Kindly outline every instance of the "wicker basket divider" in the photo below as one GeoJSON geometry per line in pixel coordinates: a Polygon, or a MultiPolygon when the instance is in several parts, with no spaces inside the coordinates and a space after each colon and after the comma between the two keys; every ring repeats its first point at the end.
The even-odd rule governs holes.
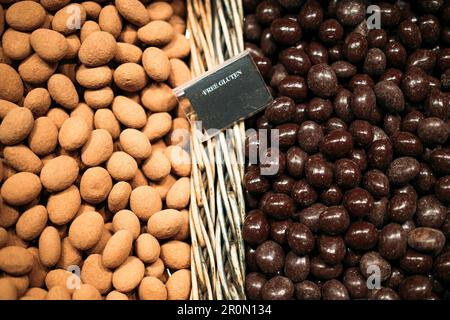
{"type": "MultiPolygon", "coordinates": [[[[245,214],[245,205],[242,187],[242,182],[244,171],[244,149],[245,129],[244,122],[237,123],[226,133],[221,133],[204,143],[199,141],[194,115],[191,121],[190,149],[192,160],[191,186],[190,227],[192,245],[191,256],[191,268],[192,284],[191,299],[197,300],[212,299],[224,300],[245,299],[244,285],[245,269],[245,252],[242,237],[242,225],[245,214]]],[[[243,16],[242,0],[187,0],[187,27],[191,50],[191,58],[190,63],[192,76],[196,77],[243,51],[243,36],[242,32],[243,16]]]]}

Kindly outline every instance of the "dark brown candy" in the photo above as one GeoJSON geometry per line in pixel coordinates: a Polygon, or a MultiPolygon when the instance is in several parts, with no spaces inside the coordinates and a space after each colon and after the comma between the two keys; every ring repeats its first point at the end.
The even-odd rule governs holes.
{"type": "Polygon", "coordinates": [[[344,196],[343,203],[344,206],[348,211],[351,216],[360,218],[366,216],[370,211],[373,205],[374,201],[373,197],[367,190],[357,187],[346,192],[344,196]]]}
{"type": "Polygon", "coordinates": [[[280,17],[282,13],[282,9],[280,6],[277,1],[271,0],[263,0],[256,8],[256,17],[259,23],[260,23],[264,25],[268,25],[274,20],[280,17]]]}
{"type": "Polygon", "coordinates": [[[270,238],[276,242],[281,245],[285,245],[287,242],[286,233],[287,235],[287,230],[292,223],[292,220],[288,219],[284,220],[272,220],[270,223],[270,238]]]}
{"type": "Polygon", "coordinates": [[[377,275],[381,281],[387,280],[391,275],[391,267],[390,263],[381,256],[377,251],[371,251],[364,254],[361,258],[359,267],[361,272],[366,279],[372,275],[377,275]]]}
{"type": "Polygon", "coordinates": [[[315,245],[315,241],[314,236],[310,229],[306,226],[300,223],[292,223],[289,227],[287,231],[287,241],[289,246],[293,252],[299,255],[303,255],[309,253],[313,249],[315,245]]]}
{"type": "Polygon", "coordinates": [[[320,144],[320,151],[324,154],[333,158],[339,158],[347,156],[353,148],[353,140],[352,136],[349,131],[343,130],[334,130],[325,136],[322,140],[320,144]]]}
{"type": "Polygon", "coordinates": [[[352,299],[361,299],[367,297],[368,293],[368,289],[366,280],[361,273],[358,268],[352,267],[347,269],[344,273],[343,279],[343,283],[347,289],[352,299]]]}
{"type": "Polygon", "coordinates": [[[332,266],[325,263],[320,256],[315,256],[310,260],[311,273],[313,276],[319,279],[327,280],[339,277],[342,273],[343,269],[343,265],[341,264],[337,264],[332,266]]]}
{"type": "Polygon", "coordinates": [[[267,119],[271,122],[275,124],[280,124],[285,123],[290,121],[293,113],[294,113],[295,103],[291,98],[287,97],[278,97],[269,104],[265,110],[265,115],[267,119]]]}
{"type": "Polygon", "coordinates": [[[416,202],[414,198],[409,195],[405,194],[397,194],[392,197],[389,202],[387,209],[387,214],[390,220],[396,222],[401,223],[405,222],[413,217],[416,211],[416,202]]]}
{"type": "Polygon", "coordinates": [[[295,285],[295,297],[299,300],[320,300],[321,298],[321,291],[319,286],[315,283],[311,281],[307,280],[300,282],[295,285]]]}
{"type": "Polygon", "coordinates": [[[247,297],[251,300],[261,300],[262,298],[262,289],[267,280],[263,273],[252,272],[248,274],[247,273],[245,280],[245,289],[247,297]]]}
{"type": "Polygon", "coordinates": [[[297,178],[301,176],[302,176],[307,157],[307,155],[303,150],[296,146],[292,146],[286,153],[286,164],[287,172],[293,177],[297,178]]]}
{"type": "Polygon", "coordinates": [[[355,250],[367,250],[371,249],[376,246],[378,239],[378,235],[376,227],[371,223],[364,221],[358,221],[351,224],[347,230],[345,237],[345,243],[351,248],[355,250]]]}
{"type": "Polygon", "coordinates": [[[280,18],[273,20],[270,26],[270,30],[274,40],[278,43],[282,45],[287,45],[285,46],[293,45],[301,39],[302,35],[302,31],[298,23],[288,18],[280,18]]]}
{"type": "Polygon", "coordinates": [[[321,235],[318,239],[317,243],[318,251],[322,259],[326,263],[330,265],[335,265],[342,262],[345,256],[346,252],[346,246],[344,240],[339,236],[333,236],[321,235]]]}
{"type": "Polygon", "coordinates": [[[378,246],[378,250],[381,255],[385,258],[389,260],[394,260],[399,259],[405,255],[407,250],[407,233],[403,229],[401,225],[394,223],[390,223],[384,227],[381,231],[379,235],[378,246]]]}
{"type": "Polygon", "coordinates": [[[313,121],[304,121],[300,126],[297,137],[299,146],[306,152],[311,153],[317,152],[319,149],[319,145],[323,138],[323,131],[322,127],[313,121]]]}
{"type": "Polygon", "coordinates": [[[408,235],[408,245],[412,248],[420,252],[435,254],[438,254],[443,248],[446,242],[446,238],[444,234],[439,230],[431,228],[425,227],[420,227],[411,231],[408,235]]]}
{"type": "Polygon", "coordinates": [[[333,45],[335,44],[342,39],[344,34],[344,30],[341,24],[335,19],[329,19],[322,22],[319,29],[318,35],[320,39],[324,44],[329,45],[333,45]]]}
{"type": "Polygon", "coordinates": [[[432,283],[427,277],[419,275],[414,275],[404,279],[400,285],[399,289],[399,293],[402,299],[409,300],[421,300],[426,299],[430,297],[432,293],[432,283]]]}
{"type": "Polygon", "coordinates": [[[372,196],[376,198],[380,198],[388,196],[390,190],[390,186],[388,178],[382,171],[375,169],[366,172],[363,179],[363,187],[372,194],[372,196]]]}
{"type": "Polygon", "coordinates": [[[348,213],[346,209],[342,206],[331,206],[322,212],[319,217],[319,229],[323,232],[332,235],[342,234],[346,231],[350,224],[350,218],[348,213]]]}
{"type": "Polygon", "coordinates": [[[279,60],[284,66],[288,72],[290,74],[304,76],[306,76],[312,65],[308,55],[303,49],[294,48],[288,48],[282,51],[279,56],[279,60]]]}
{"type": "Polygon", "coordinates": [[[337,93],[338,88],[338,84],[337,77],[333,70],[329,65],[323,64],[316,64],[310,68],[307,76],[307,80],[308,86],[313,93],[318,96],[325,98],[333,96],[337,93]]]}
{"type": "Polygon", "coordinates": [[[419,162],[415,158],[409,157],[401,157],[392,161],[387,171],[387,175],[391,183],[398,185],[404,185],[411,181],[418,175],[420,168],[419,162]]]}
{"type": "Polygon", "coordinates": [[[265,241],[266,241],[270,233],[270,226],[264,214],[261,210],[257,209],[249,212],[246,217],[244,222],[243,229],[243,238],[245,242],[251,245],[256,245],[260,244],[265,241]]]}
{"type": "Polygon", "coordinates": [[[376,98],[377,103],[387,111],[391,113],[397,113],[403,111],[405,104],[403,94],[401,90],[395,83],[391,81],[385,80],[386,81],[381,81],[376,84],[374,88],[374,91],[376,98]]]}
{"type": "Polygon", "coordinates": [[[265,283],[262,289],[262,300],[289,300],[293,297],[294,293],[294,285],[290,279],[282,276],[275,276],[269,280],[265,283]]]}
{"type": "Polygon", "coordinates": [[[323,284],[322,289],[322,296],[323,300],[349,300],[349,294],[347,288],[340,281],[333,279],[329,280],[323,284]]]}
{"type": "Polygon", "coordinates": [[[284,269],[284,273],[289,279],[295,283],[306,280],[310,272],[310,262],[308,256],[299,256],[292,252],[289,252],[286,257],[284,269]]]}
{"type": "Polygon", "coordinates": [[[357,119],[368,120],[371,118],[372,111],[376,108],[376,97],[374,92],[371,87],[365,85],[361,85],[354,88],[352,97],[351,98],[351,107],[352,113],[357,119]]]}
{"type": "Polygon", "coordinates": [[[334,173],[335,171],[335,180],[338,185],[343,188],[354,188],[360,184],[361,178],[361,174],[360,169],[356,163],[352,160],[346,159],[339,159],[335,164],[334,173]]]}
{"type": "Polygon", "coordinates": [[[362,34],[355,32],[351,32],[345,39],[343,47],[343,52],[348,61],[352,63],[357,63],[365,58],[368,50],[368,44],[366,38],[362,34]]]}
{"type": "Polygon", "coordinates": [[[306,181],[312,186],[316,188],[326,188],[330,186],[333,180],[333,168],[331,164],[322,158],[316,155],[315,155],[308,158],[305,165],[305,173],[306,181]]]}
{"type": "Polygon", "coordinates": [[[261,270],[265,273],[273,274],[279,271],[283,268],[284,264],[285,256],[282,247],[277,243],[273,241],[269,240],[264,242],[256,248],[255,259],[256,263],[261,270]]]}
{"type": "Polygon", "coordinates": [[[417,212],[415,216],[415,219],[418,225],[422,227],[439,228],[443,223],[447,215],[447,210],[445,206],[433,195],[428,195],[419,199],[417,203],[417,212]]]}
{"type": "Polygon", "coordinates": [[[308,118],[313,121],[320,123],[327,121],[331,116],[333,112],[333,106],[330,100],[329,100],[316,97],[312,99],[311,99],[309,103],[307,104],[307,108],[306,110],[308,118]]]}
{"type": "Polygon", "coordinates": [[[408,249],[405,255],[399,260],[399,267],[409,274],[426,274],[431,270],[432,266],[432,258],[430,255],[426,254],[410,249],[408,249]]]}
{"type": "Polygon", "coordinates": [[[272,193],[266,200],[266,201],[262,207],[262,210],[267,214],[275,218],[279,219],[283,219],[291,217],[295,211],[295,205],[292,199],[288,195],[281,193],[272,193]]]}

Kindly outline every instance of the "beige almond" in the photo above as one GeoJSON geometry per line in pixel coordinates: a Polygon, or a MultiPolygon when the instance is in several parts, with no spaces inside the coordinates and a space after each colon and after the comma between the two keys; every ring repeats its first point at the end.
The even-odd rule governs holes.
{"type": "Polygon", "coordinates": [[[39,3],[32,1],[20,1],[11,5],[6,12],[5,19],[8,25],[17,30],[22,31],[30,31],[34,30],[39,27],[44,23],[46,16],[46,12],[44,8],[39,3]]]}
{"type": "Polygon", "coordinates": [[[66,189],[74,183],[78,176],[79,168],[76,160],[69,156],[61,155],[47,162],[42,169],[40,174],[40,178],[43,186],[48,190],[52,192],[57,192],[66,189]]]}
{"type": "Polygon", "coordinates": [[[96,67],[91,68],[84,65],[80,65],[76,72],[76,79],[79,84],[84,87],[88,89],[99,89],[109,85],[112,80],[112,71],[107,65],[96,67]]]}
{"type": "Polygon", "coordinates": [[[137,163],[135,159],[125,152],[121,151],[116,151],[118,152],[114,152],[106,164],[106,167],[111,176],[116,180],[121,181],[127,181],[132,179],[136,174],[138,168],[137,163]]]}
{"type": "Polygon", "coordinates": [[[140,42],[137,36],[137,27],[131,24],[126,24],[124,28],[121,31],[119,35],[119,40],[122,42],[130,44],[139,45],[140,42]]]}
{"type": "Polygon", "coordinates": [[[35,53],[30,56],[21,62],[18,68],[18,71],[22,80],[31,84],[37,85],[46,82],[57,69],[57,63],[47,62],[39,57],[39,55],[35,53]]]}
{"type": "Polygon", "coordinates": [[[141,229],[139,220],[135,213],[129,210],[121,210],[115,214],[112,221],[113,228],[114,232],[117,232],[124,229],[130,231],[133,236],[134,240],[138,238],[141,229]]]}
{"type": "Polygon", "coordinates": [[[31,110],[31,111],[35,117],[40,117],[45,115],[49,109],[51,102],[51,98],[49,93],[47,89],[43,88],[35,88],[28,92],[24,100],[23,106],[31,110]]]}
{"type": "Polygon", "coordinates": [[[150,141],[154,141],[159,139],[165,136],[171,130],[172,122],[172,118],[170,114],[166,112],[158,112],[151,114],[148,118],[147,123],[142,130],[147,137],[150,141]]]}
{"type": "Polygon", "coordinates": [[[9,65],[0,62],[0,73],[2,76],[0,79],[0,99],[4,99],[8,101],[16,103],[20,101],[23,97],[24,89],[22,81],[23,77],[21,80],[22,75],[20,71],[20,65],[19,68],[19,73],[9,65]]]}
{"type": "Polygon", "coordinates": [[[71,295],[67,287],[58,285],[51,288],[48,292],[45,299],[48,300],[55,300],[53,301],[59,300],[63,301],[64,300],[71,300],[71,295]]]}
{"type": "Polygon", "coordinates": [[[114,36],[115,40],[119,37],[122,29],[122,22],[121,17],[117,9],[114,5],[106,5],[101,11],[99,15],[98,22],[102,30],[107,32],[114,36]]]}
{"type": "Polygon", "coordinates": [[[161,253],[160,257],[163,261],[165,266],[171,269],[176,270],[183,269],[187,269],[190,267],[191,249],[190,245],[184,242],[176,240],[172,240],[165,243],[161,246],[161,253]]]}
{"type": "Polygon", "coordinates": [[[182,59],[188,56],[190,52],[190,46],[189,42],[184,35],[180,34],[176,33],[178,34],[175,34],[171,42],[166,45],[162,49],[170,59],[175,58],[182,59]]]}
{"type": "MultiPolygon", "coordinates": [[[[0,203],[1,214],[0,217],[0,227],[4,228],[8,228],[15,225],[18,220],[19,216],[19,211],[15,208],[11,206],[7,205],[3,199],[0,203]]],[[[9,240],[9,234],[8,236],[8,242],[9,240]]],[[[6,242],[5,245],[7,244],[6,242]]]]}
{"type": "Polygon", "coordinates": [[[66,76],[62,74],[54,74],[49,78],[47,86],[51,97],[56,102],[63,107],[67,109],[72,110],[76,108],[79,102],[78,94],[74,85],[70,79],[66,76]]]}
{"type": "Polygon", "coordinates": [[[179,59],[173,58],[174,59],[170,59],[170,73],[168,79],[170,85],[174,88],[175,88],[184,84],[190,80],[191,80],[191,73],[189,68],[184,61],[179,59]]]}
{"type": "Polygon", "coordinates": [[[162,209],[162,203],[161,199],[159,195],[155,189],[149,186],[141,186],[134,189],[131,194],[130,199],[130,208],[141,220],[145,222],[155,213],[162,209]]]}
{"type": "Polygon", "coordinates": [[[175,33],[181,34],[185,34],[186,30],[186,23],[184,19],[177,15],[173,15],[169,20],[169,22],[172,26],[174,30],[175,33]]]}
{"type": "Polygon", "coordinates": [[[125,129],[120,135],[120,143],[123,150],[134,158],[139,159],[144,159],[150,156],[152,150],[150,142],[146,135],[140,131],[133,129],[125,129]]]}
{"type": "Polygon", "coordinates": [[[53,224],[58,225],[63,225],[69,222],[74,218],[80,207],[81,203],[81,198],[80,193],[77,186],[73,185],[68,188],[64,190],[50,195],[47,202],[47,208],[50,220],[53,224]]]}
{"type": "Polygon", "coordinates": [[[149,219],[147,225],[147,229],[149,233],[158,239],[162,240],[170,238],[177,234],[180,230],[182,226],[183,222],[183,218],[178,210],[171,209],[167,209],[158,212],[152,215],[149,219]]]}
{"type": "Polygon", "coordinates": [[[175,95],[172,90],[167,84],[163,83],[155,83],[145,88],[142,92],[141,99],[144,106],[149,110],[153,112],[169,112],[173,110],[177,105],[177,100],[175,95]]]}
{"type": "Polygon", "coordinates": [[[140,300],[167,300],[167,292],[166,287],[163,282],[158,279],[154,277],[145,277],[142,281],[139,286],[138,292],[140,300]]]}
{"type": "Polygon", "coordinates": [[[82,44],[86,38],[91,34],[94,32],[99,31],[101,31],[101,29],[97,22],[89,20],[85,22],[81,28],[80,33],[80,40],[82,44]]]}
{"type": "Polygon", "coordinates": [[[174,32],[172,26],[168,22],[164,21],[152,21],[138,29],[137,35],[140,41],[149,46],[153,46],[160,47],[165,45],[169,43],[174,37],[174,32]]]}
{"type": "Polygon", "coordinates": [[[182,148],[178,146],[170,146],[165,149],[164,153],[169,160],[172,168],[172,172],[181,177],[186,177],[190,175],[191,169],[191,158],[188,152],[182,148]]]}
{"type": "Polygon", "coordinates": [[[190,234],[189,217],[189,211],[188,209],[184,209],[180,211],[181,217],[182,215],[183,222],[182,226],[178,233],[171,238],[171,240],[174,240],[185,241],[189,238],[190,234]]]}
{"type": "Polygon", "coordinates": [[[131,43],[119,42],[117,44],[116,56],[115,54],[114,60],[119,63],[123,64],[124,63],[139,63],[141,62],[142,54],[142,50],[137,46],[131,43]]]}
{"type": "Polygon", "coordinates": [[[86,259],[81,270],[81,279],[83,283],[92,285],[94,287],[102,294],[105,294],[111,290],[112,286],[112,278],[113,274],[111,270],[107,269],[102,262],[102,256],[99,254],[90,254],[86,259]]]}
{"type": "Polygon", "coordinates": [[[44,289],[36,287],[30,287],[26,292],[24,296],[28,298],[39,300],[45,300],[46,297],[48,292],[44,289]]]}
{"type": "Polygon", "coordinates": [[[165,270],[165,267],[163,262],[159,257],[156,261],[146,267],[145,274],[146,277],[149,276],[157,277],[158,278],[162,276],[165,270]]]}
{"type": "Polygon", "coordinates": [[[108,294],[105,298],[105,300],[129,300],[127,295],[122,293],[115,290],[114,290],[109,293],[108,294]]]}
{"type": "Polygon", "coordinates": [[[121,265],[127,258],[130,254],[132,248],[133,240],[133,236],[130,231],[124,229],[117,232],[110,238],[103,251],[102,261],[104,266],[111,269],[114,269],[121,265]]]}
{"type": "Polygon", "coordinates": [[[113,75],[114,79],[114,83],[118,86],[117,87],[127,92],[136,92],[141,90],[147,85],[147,81],[146,74],[143,67],[136,63],[128,62],[120,65],[116,68],[113,75]]]}
{"type": "Polygon", "coordinates": [[[69,240],[73,246],[79,250],[86,250],[94,246],[100,239],[102,232],[104,223],[103,219],[99,213],[95,212],[87,212],[82,214],[73,221],[69,229],[69,240]]]}
{"type": "Polygon", "coordinates": [[[77,107],[73,110],[71,111],[70,115],[71,117],[78,116],[82,117],[85,121],[90,131],[94,130],[94,112],[87,104],[83,103],[79,103],[77,107]]]}
{"type": "Polygon", "coordinates": [[[167,292],[168,300],[188,300],[190,295],[191,289],[191,271],[186,269],[182,269],[175,272],[171,275],[166,283],[167,292]]]}
{"type": "Polygon", "coordinates": [[[95,67],[107,64],[110,61],[114,58],[116,51],[116,41],[114,37],[109,33],[104,31],[98,31],[89,35],[82,44],[77,55],[82,63],[89,67],[95,67]]]}
{"type": "Polygon", "coordinates": [[[113,143],[112,138],[110,134],[107,130],[103,129],[97,129],[92,131],[90,137],[83,147],[81,151],[81,158],[84,164],[91,167],[96,166],[106,161],[111,155],[113,151],[113,143]]]}
{"type": "Polygon", "coordinates": [[[114,94],[113,90],[109,87],[104,87],[104,88],[93,90],[85,90],[84,95],[84,99],[87,104],[93,109],[97,109],[106,108],[110,106],[114,98],[114,94]]]}
{"type": "Polygon", "coordinates": [[[149,47],[143,52],[142,59],[142,63],[146,73],[152,79],[157,82],[161,82],[166,81],[169,77],[171,71],[171,67],[170,62],[167,56],[161,49],[154,47],[149,47]]]}
{"type": "Polygon", "coordinates": [[[86,170],[82,176],[80,182],[80,193],[83,200],[89,203],[94,204],[98,204],[106,199],[112,187],[112,180],[110,175],[107,170],[101,167],[93,167],[86,170]]]}
{"type": "Polygon", "coordinates": [[[40,236],[38,246],[39,250],[39,254],[40,260],[44,266],[51,267],[55,265],[59,261],[61,254],[61,240],[58,231],[55,227],[49,226],[42,231],[40,236]]]}
{"type": "Polygon", "coordinates": [[[93,286],[89,284],[82,284],[79,289],[75,290],[74,294],[73,292],[72,300],[84,300],[82,301],[89,300],[102,300],[102,297],[99,291],[93,286]]]}
{"type": "Polygon", "coordinates": [[[59,260],[57,263],[57,267],[61,268],[66,270],[71,266],[77,265],[78,266],[81,264],[82,258],[81,252],[76,248],[72,245],[68,238],[69,237],[66,237],[62,239],[61,250],[61,255],[59,260]]]}
{"type": "Polygon", "coordinates": [[[31,271],[34,262],[33,260],[33,256],[24,248],[16,246],[8,246],[0,249],[0,270],[14,276],[20,276],[26,274],[31,271]]]}
{"type": "Polygon", "coordinates": [[[42,188],[41,182],[38,176],[34,174],[27,172],[21,172],[13,175],[6,180],[3,184],[1,188],[1,196],[3,200],[12,205],[17,206],[24,205],[36,199],[40,193],[42,188]]]}
{"type": "Polygon", "coordinates": [[[131,255],[122,265],[115,270],[113,274],[112,281],[114,288],[118,291],[124,293],[130,292],[137,287],[143,278],[145,271],[145,267],[142,261],[137,258],[131,255]]]}
{"type": "Polygon", "coordinates": [[[11,59],[16,60],[22,60],[26,58],[32,54],[33,50],[30,43],[30,36],[28,33],[19,31],[9,28],[3,34],[1,43],[2,45],[4,54],[11,59]]]}
{"type": "Polygon", "coordinates": [[[34,121],[33,116],[30,110],[25,108],[15,108],[10,111],[4,118],[0,125],[0,142],[6,145],[14,145],[21,142],[29,135],[32,130],[34,125],[34,121]]]}
{"type": "Polygon", "coordinates": [[[64,35],[72,34],[77,32],[81,26],[85,23],[86,19],[86,12],[85,8],[81,5],[77,3],[72,3],[63,7],[57,11],[54,15],[51,23],[52,29],[64,35]]]}
{"type": "Polygon", "coordinates": [[[153,181],[160,181],[164,179],[164,178],[168,176],[171,170],[171,165],[169,159],[165,156],[163,152],[159,151],[154,151],[149,158],[144,161],[142,165],[142,170],[146,177],[153,181]]]}
{"type": "Polygon", "coordinates": [[[17,108],[21,108],[18,105],[12,102],[2,99],[0,99],[0,119],[3,119],[7,114],[10,111],[17,108]]]}
{"type": "Polygon", "coordinates": [[[120,124],[119,122],[110,109],[98,109],[100,110],[96,110],[94,117],[94,125],[96,129],[103,129],[107,130],[110,134],[113,140],[115,140],[119,137],[120,133],[120,124]]]}
{"type": "Polygon", "coordinates": [[[129,183],[124,181],[118,181],[112,188],[108,196],[108,206],[109,210],[115,213],[127,207],[132,189],[129,183]]]}
{"type": "Polygon", "coordinates": [[[82,117],[78,116],[74,116],[67,119],[62,125],[59,131],[58,138],[60,146],[65,149],[71,151],[75,150],[83,146],[88,140],[90,135],[90,131],[85,121],[82,117]]]}
{"type": "Polygon", "coordinates": [[[34,121],[34,126],[28,138],[28,144],[30,148],[36,155],[41,156],[45,156],[49,154],[55,150],[58,140],[58,130],[55,124],[50,118],[46,117],[40,117],[34,121]]]}
{"type": "Polygon", "coordinates": [[[16,234],[22,239],[26,241],[32,240],[38,237],[44,229],[47,224],[48,218],[47,210],[44,206],[40,205],[36,205],[22,213],[18,220],[16,224],[16,234]]]}
{"type": "Polygon", "coordinates": [[[79,48],[81,47],[81,42],[79,38],[76,34],[73,34],[66,37],[67,44],[68,46],[66,52],[65,59],[73,59],[77,57],[78,55],[79,48]]]}
{"type": "Polygon", "coordinates": [[[180,210],[187,207],[189,203],[190,199],[190,179],[187,177],[183,177],[178,179],[169,190],[166,196],[166,204],[168,208],[180,210]]]}
{"type": "MultiPolygon", "coordinates": [[[[90,20],[98,20],[99,15],[102,8],[102,7],[99,3],[92,1],[85,1],[80,4],[85,8],[87,16],[90,20]]],[[[67,0],[63,0],[65,1],[67,0]]]]}
{"type": "Polygon", "coordinates": [[[152,235],[148,233],[143,233],[137,238],[136,243],[136,254],[144,263],[149,264],[153,263],[159,258],[160,252],[160,245],[157,239],[152,235]]]}
{"type": "Polygon", "coordinates": [[[171,187],[177,180],[173,175],[169,174],[164,178],[161,181],[151,182],[150,185],[151,186],[156,189],[156,190],[159,194],[162,200],[165,201],[167,194],[168,191],[171,187]]]}
{"type": "Polygon", "coordinates": [[[120,14],[128,21],[133,24],[138,26],[142,26],[148,23],[150,19],[147,11],[144,5],[138,0],[115,0],[115,5],[120,14]]]}
{"type": "Polygon", "coordinates": [[[42,162],[36,154],[30,149],[24,145],[17,145],[15,146],[8,146],[4,148],[3,153],[4,158],[8,165],[18,171],[30,172],[38,175],[43,165],[42,162]]]}
{"type": "Polygon", "coordinates": [[[9,235],[5,228],[1,227],[0,228],[0,249],[4,247],[7,243],[9,239],[9,235]]]}
{"type": "Polygon", "coordinates": [[[43,59],[50,62],[54,62],[59,61],[64,58],[68,49],[68,44],[66,39],[63,35],[58,32],[52,30],[46,29],[37,29],[31,33],[30,40],[31,45],[36,53],[43,59]]]}
{"type": "Polygon", "coordinates": [[[117,119],[126,127],[131,128],[139,129],[145,126],[147,118],[144,110],[141,105],[126,97],[122,96],[115,96],[112,106],[112,110],[117,119]]]}
{"type": "Polygon", "coordinates": [[[61,108],[51,108],[47,113],[47,117],[51,119],[55,125],[58,130],[60,130],[59,129],[67,118],[69,118],[69,114],[64,110],[61,108]]]}
{"type": "Polygon", "coordinates": [[[173,11],[172,7],[169,3],[161,1],[157,1],[152,3],[147,6],[147,10],[150,18],[150,20],[154,21],[155,20],[165,20],[165,21],[169,20],[172,15],[173,15],[173,11]]]}

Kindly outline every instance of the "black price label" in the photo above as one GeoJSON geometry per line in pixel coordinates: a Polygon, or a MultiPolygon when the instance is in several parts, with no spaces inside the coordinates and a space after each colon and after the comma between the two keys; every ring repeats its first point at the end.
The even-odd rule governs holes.
{"type": "Polygon", "coordinates": [[[205,136],[205,140],[213,136],[222,130],[229,127],[238,121],[246,118],[262,110],[269,103],[273,100],[261,74],[248,51],[246,51],[241,54],[227,61],[216,69],[212,70],[174,90],[187,115],[196,114],[196,121],[200,121],[202,128],[208,132],[205,136]]]}

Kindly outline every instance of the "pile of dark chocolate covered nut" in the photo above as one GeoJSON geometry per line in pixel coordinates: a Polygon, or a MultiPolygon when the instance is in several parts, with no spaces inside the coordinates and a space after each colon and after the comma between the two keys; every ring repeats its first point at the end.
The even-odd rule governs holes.
{"type": "MultiPolygon", "coordinates": [[[[450,141],[450,1],[436,0],[392,1],[335,0],[329,1],[307,0],[244,0],[246,14],[244,28],[246,44],[276,99],[265,110],[248,121],[248,126],[258,129],[278,129],[280,150],[279,157],[270,157],[274,150],[264,150],[258,164],[250,164],[246,170],[245,181],[247,212],[243,233],[246,244],[247,275],[245,286],[248,299],[393,299],[448,299],[450,294],[450,218],[448,207],[450,203],[450,141]],[[261,166],[278,164],[276,175],[261,175],[261,166]]],[[[247,151],[259,146],[260,141],[257,135],[247,141],[247,151]]]]}

